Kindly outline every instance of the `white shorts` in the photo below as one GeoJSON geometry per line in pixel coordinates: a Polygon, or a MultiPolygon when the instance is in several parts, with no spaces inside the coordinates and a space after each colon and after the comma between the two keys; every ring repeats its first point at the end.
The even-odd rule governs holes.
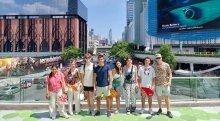
{"type": "Polygon", "coordinates": [[[109,86],[104,86],[106,87],[97,87],[96,94],[96,96],[100,96],[103,97],[101,96],[107,97],[105,96],[110,96],[110,93],[109,86]]]}
{"type": "Polygon", "coordinates": [[[156,92],[157,96],[170,96],[170,86],[156,86],[156,92]]]}

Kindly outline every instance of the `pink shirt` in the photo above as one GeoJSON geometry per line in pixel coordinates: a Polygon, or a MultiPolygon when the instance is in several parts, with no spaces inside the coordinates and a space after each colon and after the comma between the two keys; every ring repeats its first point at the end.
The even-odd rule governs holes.
{"type": "Polygon", "coordinates": [[[49,79],[49,74],[46,79],[46,83],[48,84],[48,90],[52,92],[57,92],[62,89],[62,80],[64,76],[61,72],[58,71],[57,73],[50,78],[49,79]]]}

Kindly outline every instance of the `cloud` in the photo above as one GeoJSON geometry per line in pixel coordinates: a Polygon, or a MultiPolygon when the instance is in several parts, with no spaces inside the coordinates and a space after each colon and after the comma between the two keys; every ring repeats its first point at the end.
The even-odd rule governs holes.
{"type": "Polygon", "coordinates": [[[68,0],[52,0],[54,1],[53,4],[54,2],[57,6],[66,7],[68,6],[68,0]]]}
{"type": "Polygon", "coordinates": [[[3,4],[3,5],[8,4],[6,5],[11,4],[11,5],[15,4],[15,0],[0,0],[0,5],[3,4]]]}
{"type": "Polygon", "coordinates": [[[64,14],[65,12],[66,11],[62,11],[56,8],[43,4],[40,2],[36,2],[32,4],[24,4],[22,7],[22,13],[25,14],[64,14]]]}

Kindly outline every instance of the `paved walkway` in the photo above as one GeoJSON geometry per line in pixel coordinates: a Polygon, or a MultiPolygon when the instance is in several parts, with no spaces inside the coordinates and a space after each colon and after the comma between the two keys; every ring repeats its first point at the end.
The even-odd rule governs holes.
{"type": "MultiPolygon", "coordinates": [[[[144,121],[148,120],[153,121],[220,121],[220,107],[191,107],[193,108],[187,107],[183,107],[185,108],[172,108],[172,112],[174,116],[174,118],[170,119],[165,115],[166,111],[164,108],[163,111],[164,115],[157,115],[151,118],[152,119],[147,119],[145,118],[149,116],[149,114],[143,114],[141,115],[137,113],[132,114],[128,115],[124,113],[126,111],[121,110],[120,114],[115,114],[111,116],[113,117],[108,118],[105,114],[106,109],[102,111],[102,115],[97,117],[86,115],[86,111],[82,111],[79,115],[74,115],[67,119],[60,117],[59,117],[54,121],[64,121],[62,120],[69,121],[144,121]]],[[[47,110],[16,110],[18,111],[12,110],[0,110],[0,121],[49,121],[48,112],[47,110]]],[[[152,110],[157,111],[157,108],[152,110]]],[[[139,112],[139,110],[136,111],[139,112]]]]}

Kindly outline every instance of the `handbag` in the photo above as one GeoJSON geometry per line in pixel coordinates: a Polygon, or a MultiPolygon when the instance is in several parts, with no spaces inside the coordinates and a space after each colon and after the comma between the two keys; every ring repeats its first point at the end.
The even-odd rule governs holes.
{"type": "Polygon", "coordinates": [[[133,70],[133,66],[132,64],[131,72],[125,76],[125,82],[128,83],[132,83],[132,76],[133,70]]]}
{"type": "Polygon", "coordinates": [[[118,78],[113,79],[113,84],[112,82],[113,87],[117,87],[121,86],[122,81],[122,77],[118,77],[118,78]]]}
{"type": "Polygon", "coordinates": [[[59,96],[58,99],[57,99],[60,104],[65,104],[67,101],[67,95],[65,94],[63,94],[59,96]]]}
{"type": "Polygon", "coordinates": [[[116,90],[112,89],[110,91],[110,97],[115,97],[119,96],[119,94],[116,90]]]}

